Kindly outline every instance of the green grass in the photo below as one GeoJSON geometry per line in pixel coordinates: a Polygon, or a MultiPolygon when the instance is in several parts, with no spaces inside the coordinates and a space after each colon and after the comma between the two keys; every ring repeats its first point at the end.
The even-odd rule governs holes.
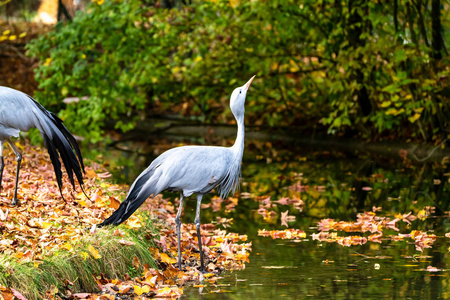
{"type": "Polygon", "coordinates": [[[28,299],[41,299],[52,285],[58,287],[59,291],[64,293],[65,280],[68,280],[74,284],[73,288],[74,292],[99,292],[97,284],[94,279],[95,275],[103,274],[109,279],[122,278],[127,272],[130,276],[142,274],[142,265],[147,264],[151,267],[156,268],[156,264],[147,248],[155,246],[152,240],[144,237],[150,232],[156,232],[152,223],[146,215],[143,219],[148,221],[143,226],[137,229],[126,229],[125,226],[115,227],[99,230],[93,235],[88,235],[75,245],[72,252],[62,250],[45,259],[38,267],[34,262],[20,263],[15,259],[7,256],[0,256],[0,284],[16,289],[28,299]],[[90,244],[100,253],[101,258],[95,259],[87,249],[90,244]],[[132,260],[136,255],[140,264],[139,270],[135,270],[132,265],[132,260]],[[126,234],[122,237],[113,235],[114,231],[117,227],[126,234]],[[118,243],[122,239],[135,243],[133,245],[125,245],[118,243]]]}

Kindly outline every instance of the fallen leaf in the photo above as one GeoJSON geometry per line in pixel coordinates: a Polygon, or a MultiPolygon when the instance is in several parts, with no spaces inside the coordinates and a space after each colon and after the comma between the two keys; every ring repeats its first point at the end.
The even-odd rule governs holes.
{"type": "Polygon", "coordinates": [[[97,250],[91,245],[88,245],[88,249],[92,256],[96,259],[100,259],[101,257],[101,256],[97,250]]]}
{"type": "Polygon", "coordinates": [[[150,291],[150,287],[147,285],[142,286],[142,287],[135,285],[134,286],[134,292],[139,296],[143,294],[144,293],[149,293],[150,291]]]}

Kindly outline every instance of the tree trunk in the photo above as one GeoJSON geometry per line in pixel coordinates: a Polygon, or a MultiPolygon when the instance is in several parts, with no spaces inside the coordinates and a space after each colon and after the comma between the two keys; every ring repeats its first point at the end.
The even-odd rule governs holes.
{"type": "Polygon", "coordinates": [[[442,30],[440,16],[440,0],[432,0],[431,6],[432,36],[432,57],[436,60],[441,60],[442,58],[442,51],[444,47],[442,46],[444,45],[443,40],[441,33],[442,30]]]}
{"type": "Polygon", "coordinates": [[[422,1],[420,0],[420,1],[418,0],[415,4],[417,12],[419,18],[418,23],[419,21],[419,26],[420,32],[424,41],[425,45],[428,47],[430,47],[427,36],[426,32],[425,23],[422,12],[422,1]]]}
{"type": "MultiPolygon", "coordinates": [[[[365,46],[365,41],[361,39],[361,35],[363,32],[363,19],[356,9],[352,8],[360,7],[364,7],[366,4],[365,0],[349,0],[349,8],[350,14],[348,27],[349,35],[349,45],[354,49],[365,46]]],[[[364,83],[364,75],[361,69],[364,65],[362,62],[362,58],[360,55],[358,59],[361,63],[361,67],[355,70],[354,80],[356,80],[360,88],[355,91],[354,96],[356,96],[358,104],[363,115],[365,116],[369,115],[372,111],[372,106],[367,89],[364,83]]]]}
{"type": "Polygon", "coordinates": [[[72,21],[72,18],[68,12],[66,7],[62,1],[63,0],[58,0],[58,9],[57,18],[58,22],[62,20],[62,16],[64,16],[67,20],[72,21]]]}

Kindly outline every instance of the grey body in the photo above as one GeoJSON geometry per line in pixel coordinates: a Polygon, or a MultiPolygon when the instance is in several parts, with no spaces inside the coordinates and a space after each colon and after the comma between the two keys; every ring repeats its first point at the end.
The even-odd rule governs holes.
{"type": "Polygon", "coordinates": [[[47,110],[35,100],[26,94],[11,88],[0,86],[0,187],[4,167],[3,154],[4,141],[9,143],[16,155],[17,166],[16,177],[16,183],[13,201],[13,205],[17,203],[17,188],[21,159],[22,157],[17,148],[11,141],[11,138],[19,136],[20,131],[27,131],[31,128],[36,128],[40,131],[51,158],[59,188],[62,196],[62,177],[61,164],[59,160],[60,155],[68,174],[70,180],[74,188],[74,173],[81,186],[83,184],[82,175],[84,168],[80,151],[78,146],[74,138],[65,127],[57,116],[47,110]]]}
{"type": "Polygon", "coordinates": [[[25,93],[6,87],[0,86],[0,140],[4,141],[9,139],[12,137],[18,137],[21,130],[27,132],[32,127],[38,127],[46,126],[45,118],[40,117],[42,114],[40,110],[25,93]]]}
{"type": "Polygon", "coordinates": [[[136,180],[129,191],[133,191],[135,185],[139,182],[140,178],[145,177],[150,173],[154,174],[144,184],[140,192],[147,194],[151,191],[155,195],[165,190],[176,191],[181,191],[184,197],[188,197],[195,193],[205,194],[210,192],[213,188],[218,187],[222,196],[225,197],[232,189],[237,187],[239,179],[242,155],[242,151],[237,153],[234,148],[207,146],[184,146],[171,149],[165,152],[155,159],[151,164],[136,180]],[[229,181],[225,180],[230,177],[229,181]]]}
{"type": "Polygon", "coordinates": [[[230,105],[232,112],[236,119],[238,128],[236,141],[232,147],[202,146],[184,146],[171,149],[158,156],[134,181],[126,198],[111,216],[100,224],[99,227],[111,224],[117,225],[127,220],[142,204],[149,196],[155,196],[165,190],[180,192],[180,204],[176,218],[178,245],[178,265],[181,271],[181,257],[180,234],[181,222],[180,218],[185,197],[189,197],[193,194],[197,194],[197,206],[195,222],[198,237],[201,262],[201,269],[204,270],[200,230],[200,206],[203,195],[210,192],[213,188],[217,188],[223,198],[238,187],[241,173],[241,164],[244,147],[244,125],[245,101],[246,93],[254,77],[252,77],[245,85],[234,90],[230,100],[230,105]]]}

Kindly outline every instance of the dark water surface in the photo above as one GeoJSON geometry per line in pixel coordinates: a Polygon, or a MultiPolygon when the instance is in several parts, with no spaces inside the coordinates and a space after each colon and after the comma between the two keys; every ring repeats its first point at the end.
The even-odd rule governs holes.
{"type": "MultiPolygon", "coordinates": [[[[223,218],[233,218],[233,224],[226,230],[246,235],[253,245],[250,260],[245,270],[220,274],[224,278],[203,288],[185,287],[182,299],[306,299],[449,299],[449,253],[450,239],[444,234],[450,232],[449,211],[449,184],[450,172],[445,159],[433,162],[417,162],[413,157],[388,157],[355,151],[345,152],[326,145],[319,148],[262,142],[248,142],[246,147],[242,169],[242,182],[238,206],[227,212],[223,203],[221,211],[213,212],[211,207],[202,210],[202,223],[207,223],[219,216],[223,218]],[[312,235],[318,233],[318,222],[326,217],[339,221],[356,221],[356,214],[374,210],[378,206],[377,216],[394,218],[410,212],[419,218],[408,223],[404,221],[397,221],[398,231],[386,229],[380,243],[368,241],[362,245],[347,247],[325,241],[313,240],[312,235]],[[294,222],[288,222],[289,227],[305,231],[307,238],[296,240],[284,240],[258,236],[258,229],[282,230],[287,228],[281,225],[281,213],[287,212],[296,218],[294,222]],[[262,199],[270,196],[272,201],[285,197],[300,199],[306,204],[300,210],[290,205],[275,204],[269,210],[274,212],[273,217],[264,219],[258,212],[262,199]],[[416,230],[436,235],[436,240],[427,248],[419,251],[410,237],[400,241],[390,240],[399,233],[408,234],[416,230]]],[[[150,146],[143,143],[120,143],[116,145],[120,150],[108,150],[106,154],[98,154],[97,158],[102,159],[102,155],[113,156],[112,162],[109,168],[119,181],[131,183],[155,156],[175,145],[168,142],[150,146]]],[[[182,223],[193,222],[196,202],[193,197],[187,201],[182,223]]],[[[367,237],[372,233],[338,232],[340,236],[357,235],[367,237]]],[[[209,203],[212,194],[204,198],[204,204],[209,203]]],[[[179,196],[168,192],[167,196],[175,198],[179,196]]]]}

